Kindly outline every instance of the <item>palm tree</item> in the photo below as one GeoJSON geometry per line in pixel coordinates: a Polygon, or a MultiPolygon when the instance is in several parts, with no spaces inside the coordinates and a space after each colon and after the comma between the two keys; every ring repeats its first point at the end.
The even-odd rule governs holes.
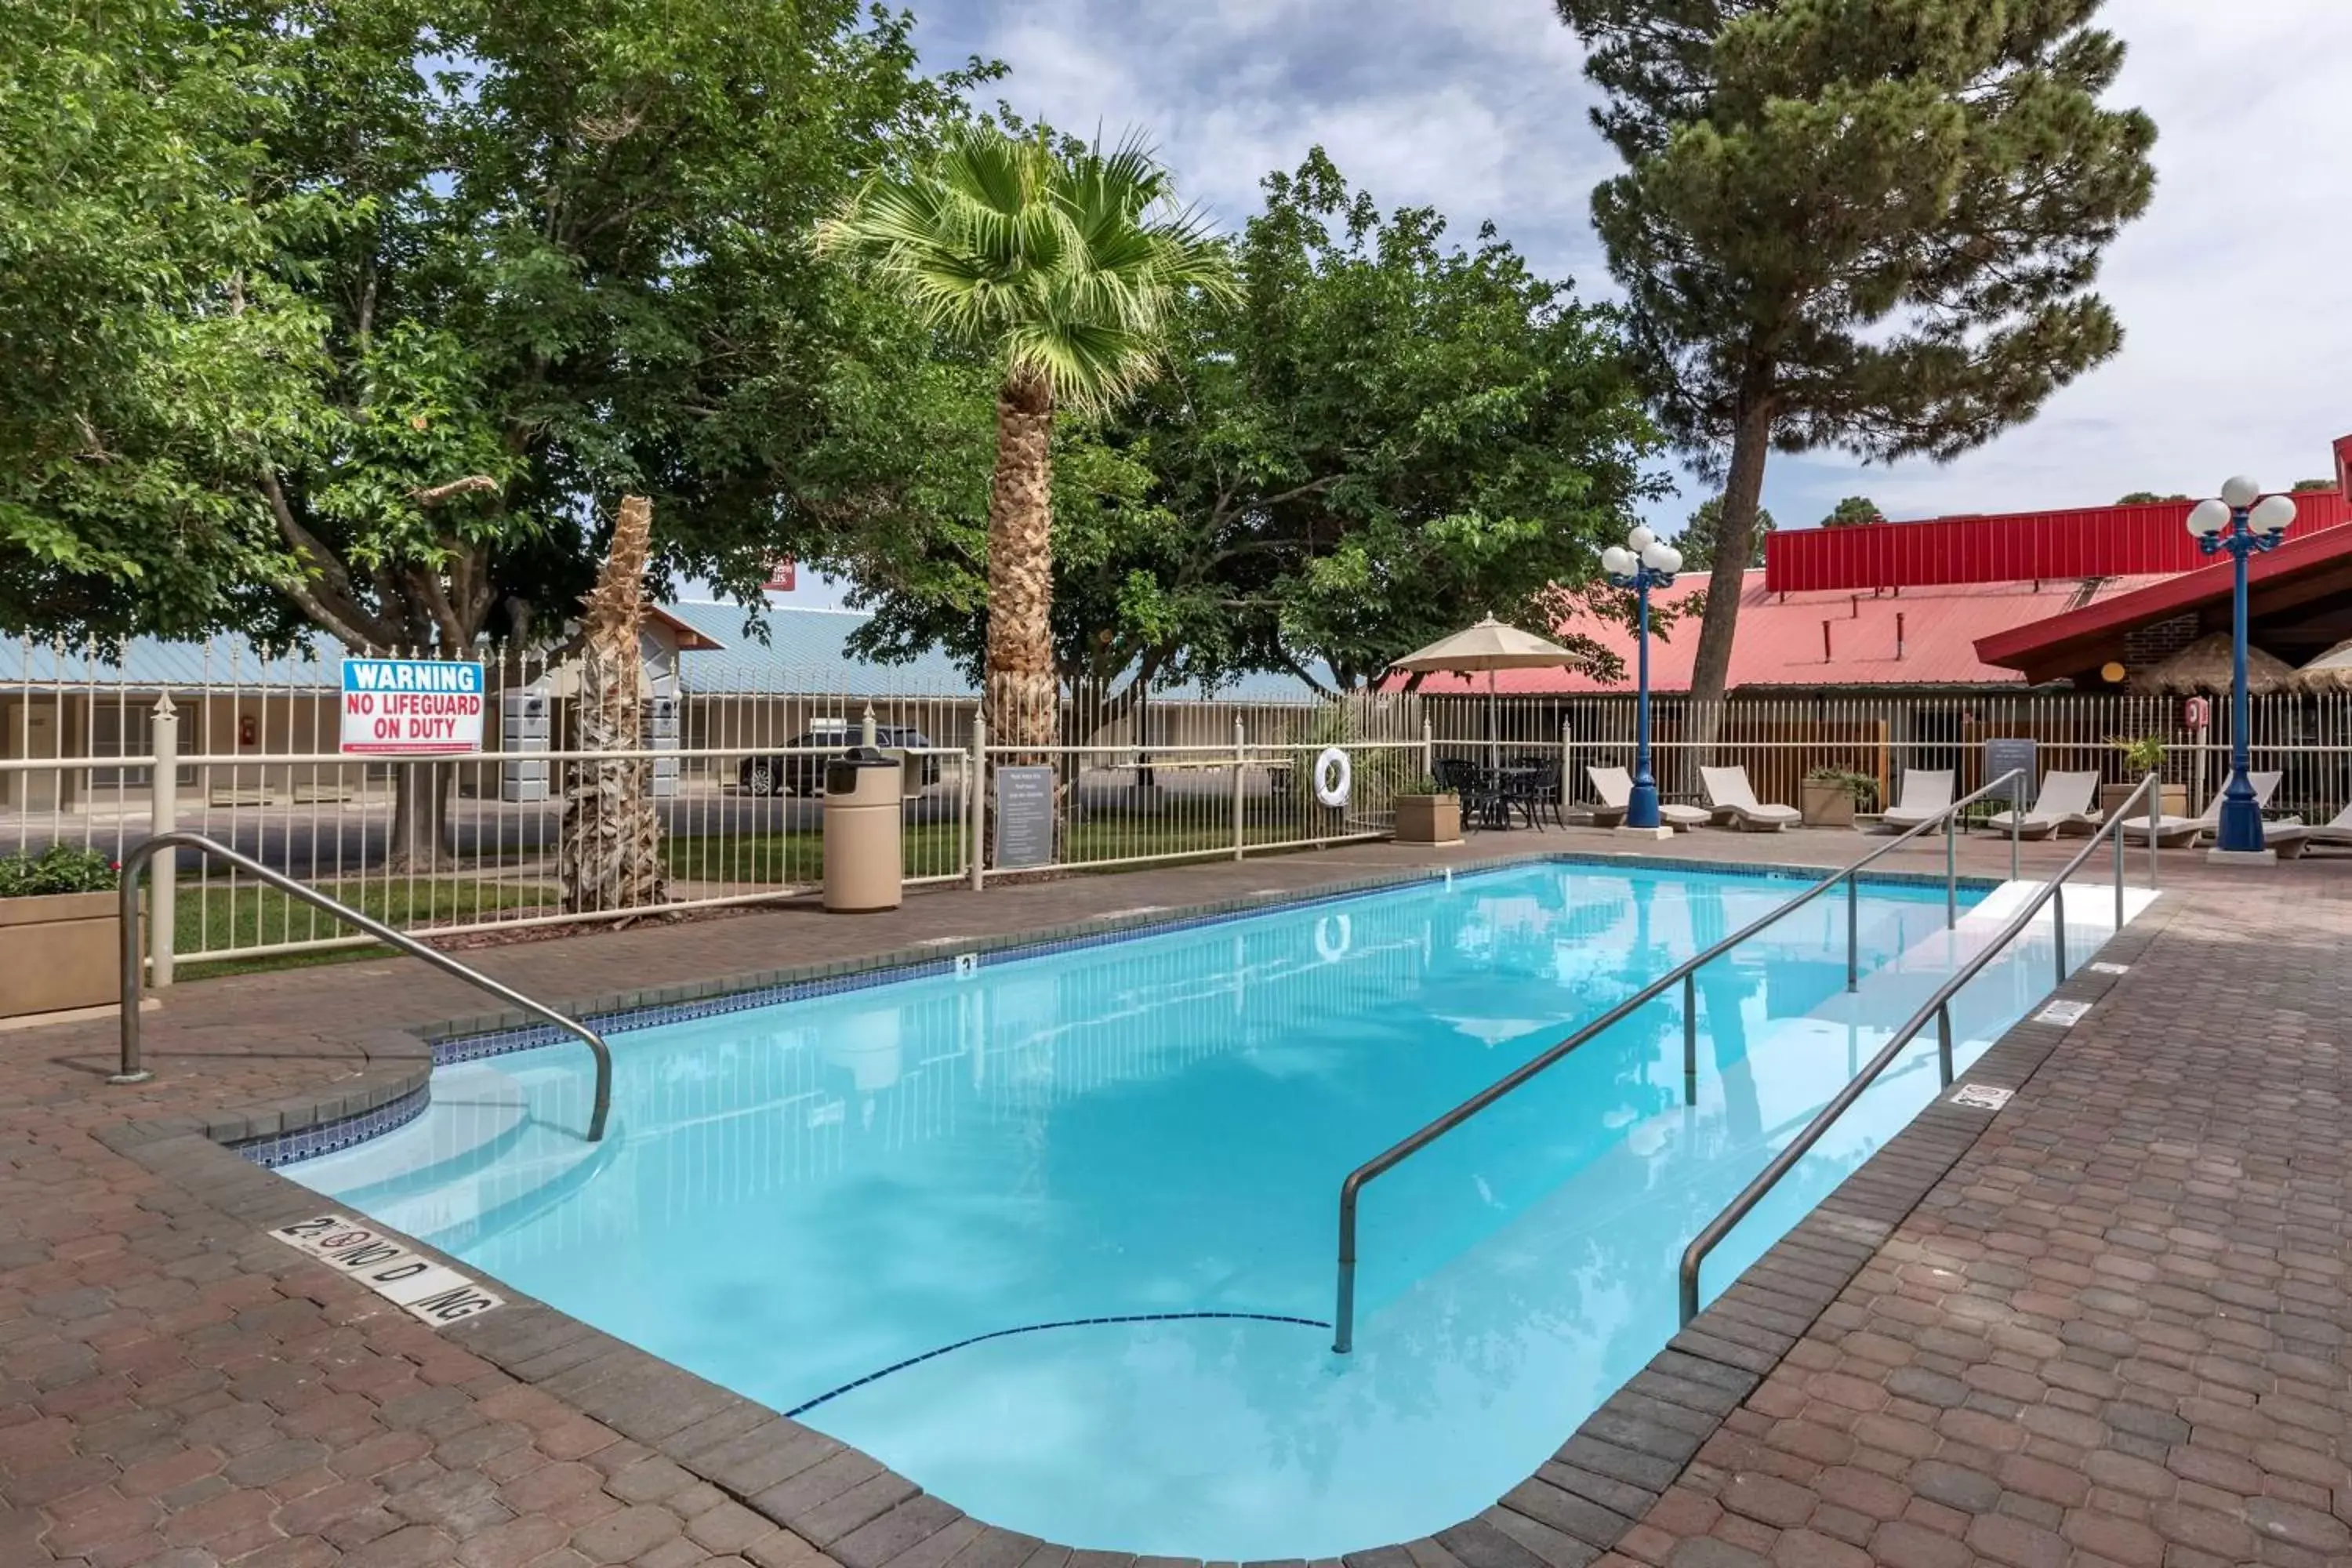
{"type": "Polygon", "coordinates": [[[954,128],[937,154],[908,174],[876,176],[817,231],[820,250],[862,265],[907,300],[937,331],[1000,361],[996,456],[989,505],[988,605],[983,705],[993,740],[1009,746],[1048,746],[1055,739],[1058,692],[1052,642],[1051,434],[1057,407],[1089,416],[1106,411],[1158,373],[1171,310],[1189,290],[1231,300],[1235,292],[1224,247],[1173,201],[1170,175],[1147,145],[1130,137],[1112,152],[1057,150],[1045,133],[1019,140],[990,126],[954,128]]]}

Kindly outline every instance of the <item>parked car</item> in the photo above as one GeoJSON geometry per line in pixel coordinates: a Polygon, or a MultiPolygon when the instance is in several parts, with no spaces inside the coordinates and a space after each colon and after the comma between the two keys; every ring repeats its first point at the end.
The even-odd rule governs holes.
{"type": "MultiPolygon", "coordinates": [[[[842,754],[858,742],[856,730],[828,728],[803,732],[787,742],[788,750],[780,753],[748,756],[739,763],[738,780],[744,792],[760,796],[788,793],[809,797],[822,794],[824,768],[829,756],[842,754]]],[[[877,744],[882,748],[927,750],[935,744],[925,733],[908,726],[877,725],[877,744]]],[[[940,771],[939,756],[928,754],[921,758],[920,782],[927,786],[938,782],[940,771]]]]}

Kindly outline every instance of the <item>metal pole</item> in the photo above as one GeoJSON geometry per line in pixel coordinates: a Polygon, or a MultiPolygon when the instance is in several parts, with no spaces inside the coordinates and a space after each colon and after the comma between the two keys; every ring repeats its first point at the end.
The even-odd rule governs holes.
{"type": "Polygon", "coordinates": [[[2250,704],[2247,676],[2248,643],[2248,558],[2253,543],[2247,509],[2237,508],[2233,514],[2226,546],[2233,556],[2231,742],[2231,772],[2219,821],[2218,844],[2223,851],[2258,852],[2264,847],[2260,808],[2250,782],[2250,704]]]}
{"type": "Polygon", "coordinates": [[[1851,993],[1858,990],[1858,879],[1849,876],[1846,881],[1847,899],[1846,903],[1848,953],[1846,989],[1851,993]]]}
{"type": "Polygon", "coordinates": [[[1695,974],[1694,971],[1684,975],[1683,1017],[1685,1057],[1684,1070],[1686,1105],[1695,1105],[1696,1097],[1697,1060],[1695,974]]]}
{"type": "MultiPolygon", "coordinates": [[[[177,712],[167,691],[159,697],[152,719],[151,835],[167,834],[176,829],[177,738],[177,712]]],[[[176,856],[173,856],[152,879],[148,900],[150,970],[151,983],[159,990],[173,984],[176,927],[176,856]]]]}
{"type": "Polygon", "coordinates": [[[2067,975],[2065,925],[2063,900],[2063,880],[2055,886],[2053,906],[2055,945],[2056,982],[2062,985],[2067,975]]]}
{"type": "Polygon", "coordinates": [[[1343,1184],[1340,1198],[1338,1281],[1334,1317],[1334,1352],[1343,1354],[1351,1353],[1357,1250],[1356,1247],[1358,1188],[1352,1176],[1343,1184]]]}
{"type": "Polygon", "coordinates": [[[1941,1086],[1948,1089],[1955,1078],[1954,1049],[1948,1003],[1939,1005],[1937,1011],[1939,1071],[1941,1086]]]}
{"type": "Polygon", "coordinates": [[[1433,729],[1431,721],[1425,718],[1422,727],[1422,773],[1433,781],[1433,729]]]}
{"type": "Polygon", "coordinates": [[[1650,574],[1646,566],[1637,566],[1633,578],[1638,596],[1636,748],[1635,767],[1624,822],[1629,828],[1655,828],[1661,825],[1658,794],[1652,761],[1649,673],[1649,601],[1650,574]]]}
{"type": "Polygon", "coordinates": [[[2114,837],[2115,929],[2119,933],[2125,923],[2125,843],[2119,826],[2114,837]]]}
{"type": "Polygon", "coordinates": [[[2020,880],[2020,849],[2023,810],[2022,791],[2021,787],[2011,797],[2010,810],[2011,831],[2011,881],[2020,880]]]}
{"type": "Polygon", "coordinates": [[[985,881],[988,779],[986,757],[988,726],[984,717],[976,712],[972,722],[967,808],[969,821],[970,854],[969,879],[971,891],[982,891],[985,881]]]}
{"type": "Polygon", "coordinates": [[[1956,928],[1957,908],[1956,837],[1954,827],[1958,815],[1956,810],[1946,816],[1944,834],[1947,863],[1947,920],[1948,931],[1956,928]]]}
{"type": "Polygon", "coordinates": [[[1232,856],[1236,862],[1244,858],[1244,772],[1246,758],[1246,742],[1244,722],[1241,716],[1236,715],[1234,721],[1234,759],[1233,770],[1232,803],[1233,810],[1233,837],[1232,856]]]}

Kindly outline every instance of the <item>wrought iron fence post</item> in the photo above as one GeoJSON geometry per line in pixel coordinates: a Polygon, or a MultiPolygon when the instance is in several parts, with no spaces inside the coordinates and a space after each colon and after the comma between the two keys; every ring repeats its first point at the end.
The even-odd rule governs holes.
{"type": "Polygon", "coordinates": [[[1234,728],[1234,758],[1233,767],[1232,804],[1233,809],[1233,835],[1232,856],[1236,862],[1244,858],[1245,834],[1244,824],[1245,803],[1246,732],[1244,719],[1236,714],[1234,728]]]}
{"type": "Polygon", "coordinates": [[[967,765],[969,798],[966,803],[970,845],[969,881],[971,891],[983,889],[985,875],[988,782],[986,760],[987,747],[987,723],[983,715],[973,714],[970,759],[967,765]]]}
{"type": "MultiPolygon", "coordinates": [[[[159,697],[152,712],[150,830],[152,836],[171,833],[176,826],[178,721],[176,710],[167,690],[159,697]]],[[[150,879],[149,906],[150,981],[158,990],[173,984],[176,928],[176,853],[167,856],[150,879]]]]}

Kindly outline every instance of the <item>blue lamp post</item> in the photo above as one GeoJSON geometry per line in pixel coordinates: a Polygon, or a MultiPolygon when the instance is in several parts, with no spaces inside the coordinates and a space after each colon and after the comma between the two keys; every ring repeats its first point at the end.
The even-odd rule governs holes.
{"type": "Polygon", "coordinates": [[[2249,778],[2250,708],[2247,683],[2248,637],[2248,560],[2252,554],[2275,548],[2296,514],[2294,502],[2284,494],[2262,498],[2258,482],[2240,475],[2224,483],[2221,498],[2198,503],[2186,522],[2204,554],[2231,553],[2234,563],[2232,639],[2231,773],[2220,812],[2217,855],[2258,855],[2265,851],[2261,810],[2249,778]]]}
{"type": "Polygon", "coordinates": [[[1614,585],[1636,591],[1639,603],[1637,646],[1638,672],[1636,758],[1624,826],[1631,831],[1656,835],[1662,832],[1659,795],[1652,762],[1649,677],[1649,612],[1651,589],[1671,585],[1683,564],[1682,554],[1643,526],[1631,530],[1625,546],[1611,546],[1602,552],[1602,567],[1614,585]]]}

